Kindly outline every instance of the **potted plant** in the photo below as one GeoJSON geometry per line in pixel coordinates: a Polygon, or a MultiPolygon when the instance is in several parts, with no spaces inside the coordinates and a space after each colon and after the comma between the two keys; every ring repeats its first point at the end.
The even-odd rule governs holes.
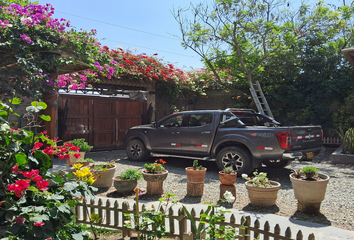
{"type": "Polygon", "coordinates": [[[194,166],[185,168],[187,174],[187,178],[189,183],[203,183],[205,179],[207,168],[203,167],[201,166],[203,165],[198,165],[198,160],[194,160],[193,163],[193,165],[194,166]]]}
{"type": "Polygon", "coordinates": [[[292,183],[294,191],[295,197],[298,200],[297,209],[302,212],[309,213],[317,213],[320,211],[320,207],[321,203],[324,199],[327,185],[329,181],[330,177],[328,175],[319,173],[319,169],[311,166],[306,166],[300,170],[294,171],[290,175],[290,179],[292,183]]]}
{"type": "Polygon", "coordinates": [[[142,173],[139,170],[135,169],[126,169],[126,170],[120,173],[120,175],[113,178],[113,185],[119,193],[120,192],[124,193],[127,192],[131,192],[136,188],[138,181],[139,180],[143,177],[142,173]]]}
{"type": "Polygon", "coordinates": [[[75,158],[74,155],[76,153],[72,152],[69,152],[70,155],[69,162],[67,162],[67,166],[75,164],[78,160],[79,159],[84,159],[85,155],[85,153],[91,151],[91,149],[94,147],[87,144],[89,143],[85,142],[85,139],[81,138],[79,139],[74,139],[68,142],[69,144],[73,144],[75,146],[79,148],[79,152],[80,156],[79,158],[75,158]]]}
{"type": "Polygon", "coordinates": [[[113,178],[116,168],[115,162],[113,159],[112,161],[103,163],[104,164],[98,164],[94,163],[91,167],[94,172],[98,175],[98,179],[92,184],[93,187],[102,188],[111,187],[113,178]]]}
{"type": "Polygon", "coordinates": [[[251,204],[255,206],[266,207],[274,205],[276,202],[278,190],[280,189],[281,184],[278,182],[269,180],[267,177],[267,173],[262,172],[258,173],[257,169],[255,172],[253,172],[254,177],[250,177],[249,178],[247,174],[242,174],[242,178],[249,180],[245,182],[251,204]]]}
{"type": "Polygon", "coordinates": [[[343,133],[341,127],[340,130],[341,130],[339,134],[341,138],[343,143],[342,144],[337,150],[332,153],[331,158],[331,163],[338,164],[353,164],[354,154],[354,128],[350,128],[344,133],[346,134],[343,133]]]}
{"type": "Polygon", "coordinates": [[[82,164],[83,166],[87,166],[91,163],[95,163],[95,161],[93,159],[89,158],[79,158],[77,161],[77,162],[82,164]]]}
{"type": "Polygon", "coordinates": [[[156,163],[145,163],[144,165],[144,169],[142,173],[144,179],[147,183],[147,189],[146,193],[149,194],[162,194],[163,192],[163,181],[167,178],[168,172],[162,165],[166,163],[163,159],[159,159],[154,162],[156,163]]]}
{"type": "Polygon", "coordinates": [[[235,184],[237,178],[237,174],[234,170],[233,167],[227,167],[222,170],[224,171],[219,171],[219,177],[221,184],[225,185],[230,186],[235,184]]]}

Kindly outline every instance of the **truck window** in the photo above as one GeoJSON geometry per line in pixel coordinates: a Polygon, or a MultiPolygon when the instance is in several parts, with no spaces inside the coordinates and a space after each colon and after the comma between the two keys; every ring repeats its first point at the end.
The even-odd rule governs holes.
{"type": "Polygon", "coordinates": [[[212,121],[212,114],[210,113],[205,113],[201,114],[191,114],[189,118],[188,125],[189,126],[202,126],[210,124],[212,121]]]}
{"type": "Polygon", "coordinates": [[[182,125],[183,119],[183,115],[176,115],[178,116],[173,116],[161,122],[160,121],[159,127],[178,127],[182,125]]]}

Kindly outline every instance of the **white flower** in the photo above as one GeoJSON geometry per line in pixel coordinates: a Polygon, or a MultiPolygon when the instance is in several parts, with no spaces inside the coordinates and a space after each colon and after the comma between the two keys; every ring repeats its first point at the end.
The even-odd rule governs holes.
{"type": "Polygon", "coordinates": [[[214,215],[217,217],[226,212],[226,208],[221,206],[217,207],[215,207],[215,211],[214,215]]]}
{"type": "Polygon", "coordinates": [[[246,174],[242,174],[242,176],[241,174],[242,178],[247,178],[249,176],[246,174]]]}
{"type": "Polygon", "coordinates": [[[149,206],[145,209],[148,211],[154,211],[154,209],[153,205],[149,206]]]}
{"type": "Polygon", "coordinates": [[[230,191],[225,191],[225,193],[223,195],[224,199],[229,203],[231,203],[235,201],[235,197],[233,195],[230,191]]]}
{"type": "Polygon", "coordinates": [[[130,220],[126,220],[125,222],[124,220],[124,224],[128,225],[131,224],[130,220]]]}

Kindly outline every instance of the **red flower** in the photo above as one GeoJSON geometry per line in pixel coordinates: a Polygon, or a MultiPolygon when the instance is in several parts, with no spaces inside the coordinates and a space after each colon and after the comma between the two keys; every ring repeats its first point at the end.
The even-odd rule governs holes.
{"type": "Polygon", "coordinates": [[[162,164],[165,164],[167,162],[162,159],[158,159],[160,160],[158,160],[156,161],[162,164]]]}
{"type": "Polygon", "coordinates": [[[41,180],[42,178],[42,177],[38,175],[39,176],[35,176],[31,179],[36,182],[37,182],[41,180]]]}
{"type": "Polygon", "coordinates": [[[40,223],[36,222],[38,223],[34,223],[34,226],[40,226],[40,227],[44,225],[44,222],[38,222],[40,223]]]}
{"type": "Polygon", "coordinates": [[[18,171],[18,167],[20,166],[17,165],[15,166],[13,166],[11,170],[12,170],[13,173],[16,173],[18,171]]]}
{"type": "Polygon", "coordinates": [[[71,146],[73,147],[70,147],[70,151],[79,152],[80,150],[80,148],[75,146],[71,146]]]}
{"type": "Polygon", "coordinates": [[[15,182],[17,183],[11,184],[9,184],[7,188],[8,191],[14,192],[16,196],[20,198],[24,195],[24,191],[30,186],[29,182],[31,181],[29,180],[19,180],[15,182]]]}
{"type": "Polygon", "coordinates": [[[20,217],[16,217],[15,220],[16,224],[20,224],[24,222],[25,220],[24,219],[20,217]]]}
{"type": "Polygon", "coordinates": [[[39,148],[42,147],[43,145],[43,143],[38,142],[34,145],[33,150],[41,149],[39,148]]]}
{"type": "Polygon", "coordinates": [[[47,187],[49,183],[49,182],[45,180],[41,180],[37,182],[36,185],[37,188],[42,191],[48,190],[48,187],[47,187]]]}
{"type": "Polygon", "coordinates": [[[23,175],[23,176],[27,178],[31,178],[35,177],[39,175],[39,170],[37,169],[32,169],[29,173],[29,171],[24,172],[23,175]]]}
{"type": "Polygon", "coordinates": [[[77,153],[75,154],[74,155],[75,158],[80,158],[81,156],[81,154],[79,153],[77,153]]]}

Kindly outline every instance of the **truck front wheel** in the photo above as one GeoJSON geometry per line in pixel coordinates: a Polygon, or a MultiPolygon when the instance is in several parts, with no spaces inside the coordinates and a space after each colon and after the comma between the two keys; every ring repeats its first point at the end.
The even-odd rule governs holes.
{"type": "Polygon", "coordinates": [[[146,160],[146,159],[148,156],[148,152],[143,142],[137,139],[133,139],[129,141],[126,146],[126,153],[129,159],[135,161],[141,161],[146,160]]]}
{"type": "Polygon", "coordinates": [[[252,158],[250,154],[245,150],[239,147],[231,146],[223,149],[217,154],[216,161],[217,167],[221,170],[222,170],[227,167],[233,167],[233,168],[237,173],[239,177],[243,173],[250,174],[253,170],[252,158]]]}

